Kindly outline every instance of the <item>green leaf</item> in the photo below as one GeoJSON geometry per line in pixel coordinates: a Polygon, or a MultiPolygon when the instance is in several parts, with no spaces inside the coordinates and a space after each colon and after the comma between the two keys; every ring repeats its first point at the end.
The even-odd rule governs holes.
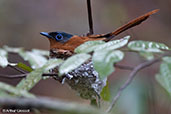
{"type": "Polygon", "coordinates": [[[2,47],[8,52],[18,53],[22,51],[24,51],[24,49],[23,48],[19,48],[11,47],[5,45],[5,46],[2,47]]]}
{"type": "Polygon", "coordinates": [[[48,61],[43,67],[45,71],[45,72],[56,67],[57,66],[59,66],[62,62],[63,64],[63,60],[61,59],[49,59],[48,61]]]}
{"type": "Polygon", "coordinates": [[[111,50],[117,49],[122,47],[126,45],[127,44],[129,39],[130,39],[130,36],[126,36],[123,38],[118,40],[114,40],[101,45],[98,45],[98,47],[96,47],[95,51],[98,50],[104,49],[111,50]]]}
{"type": "Polygon", "coordinates": [[[4,68],[5,67],[8,65],[7,55],[9,54],[5,51],[6,50],[0,49],[0,66],[4,68]]]}
{"type": "Polygon", "coordinates": [[[167,83],[166,85],[166,80],[164,79],[162,75],[158,74],[156,74],[156,79],[161,86],[171,95],[171,92],[170,87],[168,87],[167,83]]]}
{"type": "Polygon", "coordinates": [[[14,87],[5,83],[1,82],[0,83],[0,89],[8,92],[18,96],[29,97],[33,97],[35,96],[31,94],[24,90],[21,90],[14,87]]]}
{"type": "Polygon", "coordinates": [[[3,97],[13,97],[5,91],[1,89],[0,90],[0,95],[1,99],[3,97]]]}
{"type": "Polygon", "coordinates": [[[37,49],[32,49],[32,52],[37,54],[45,56],[49,56],[49,51],[37,49]]]}
{"type": "Polygon", "coordinates": [[[96,51],[94,52],[92,60],[94,65],[95,70],[99,73],[101,79],[103,79],[109,75],[113,72],[114,72],[114,66],[113,68],[114,63],[118,62],[122,60],[124,56],[124,53],[118,50],[98,50],[100,51],[96,51]]]}
{"type": "Polygon", "coordinates": [[[29,74],[27,75],[26,79],[22,79],[17,86],[18,89],[24,90],[28,91],[33,87],[42,79],[42,75],[44,71],[44,69],[42,68],[38,68],[40,69],[37,69],[33,71],[29,74]]]}
{"type": "Polygon", "coordinates": [[[111,96],[109,88],[109,84],[107,80],[106,86],[104,86],[100,94],[103,100],[108,101],[110,101],[111,96]]]}
{"type": "Polygon", "coordinates": [[[114,40],[106,43],[105,42],[100,40],[98,41],[90,41],[86,42],[83,44],[77,47],[75,50],[76,53],[87,53],[91,52],[95,50],[107,49],[111,49],[112,50],[120,48],[127,44],[130,37],[131,36],[127,36],[123,38],[118,40],[114,40]]]}
{"type": "Polygon", "coordinates": [[[59,74],[61,75],[66,74],[71,71],[75,69],[88,60],[91,56],[89,54],[81,53],[83,54],[78,54],[74,55],[66,60],[60,67],[59,70],[59,74]]]}
{"type": "Polygon", "coordinates": [[[164,88],[167,90],[171,97],[171,64],[163,63],[160,65],[160,74],[157,74],[156,77],[157,80],[163,87],[164,88]]]}
{"type": "Polygon", "coordinates": [[[169,64],[171,64],[171,57],[167,57],[169,56],[165,57],[162,58],[164,62],[165,62],[169,64]]]}
{"type": "Polygon", "coordinates": [[[162,43],[153,42],[147,41],[143,41],[139,40],[137,41],[132,41],[128,44],[128,48],[130,48],[132,50],[138,51],[153,52],[163,52],[159,49],[168,50],[169,50],[169,47],[162,43]]]}
{"type": "Polygon", "coordinates": [[[42,74],[45,72],[46,72],[51,69],[57,66],[62,63],[62,60],[58,59],[52,59],[50,60],[42,67],[35,70],[28,74],[28,77],[27,75],[26,79],[21,80],[19,84],[17,86],[18,89],[26,90],[28,91],[38,83],[42,78],[42,74]]]}
{"type": "Polygon", "coordinates": [[[90,41],[86,42],[83,44],[79,46],[74,50],[76,54],[77,53],[86,53],[94,51],[98,45],[99,47],[100,44],[104,44],[106,42],[99,40],[97,41],[90,41]]]}
{"type": "Polygon", "coordinates": [[[140,52],[139,52],[141,56],[143,56],[145,59],[150,60],[154,59],[154,57],[153,53],[147,52],[142,52],[144,51],[140,52]]]}
{"type": "Polygon", "coordinates": [[[32,52],[26,52],[22,51],[18,53],[20,54],[19,55],[26,61],[28,61],[33,69],[39,68],[43,66],[47,61],[47,58],[39,54],[32,52]]]}
{"type": "Polygon", "coordinates": [[[29,72],[33,71],[33,69],[26,65],[20,62],[17,64],[17,68],[18,67],[24,70],[29,72]]]}

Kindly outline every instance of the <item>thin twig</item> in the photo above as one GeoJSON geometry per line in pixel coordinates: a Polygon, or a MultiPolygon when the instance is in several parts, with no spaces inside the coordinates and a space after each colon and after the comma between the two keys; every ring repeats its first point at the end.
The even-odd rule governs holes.
{"type": "MultiPolygon", "coordinates": [[[[10,75],[4,74],[0,74],[0,78],[13,79],[24,78],[30,73],[22,73],[24,74],[10,75]]],[[[45,73],[41,75],[43,76],[41,77],[55,77],[55,79],[59,81],[60,83],[62,78],[63,77],[61,77],[56,73],[45,73]]]]}
{"type": "Polygon", "coordinates": [[[11,75],[4,74],[0,74],[0,78],[12,79],[23,78],[27,76],[28,74],[29,73],[25,73],[23,74],[11,75]]]}
{"type": "MultiPolygon", "coordinates": [[[[13,98],[10,97],[6,98],[0,98],[0,104],[2,109],[2,106],[8,107],[6,106],[11,106],[21,109],[22,107],[30,109],[30,108],[33,109],[31,108],[41,109],[54,112],[55,113],[66,114],[70,113],[77,114],[106,114],[103,111],[93,107],[89,107],[91,106],[76,103],[66,102],[56,99],[49,98],[45,97],[27,98],[13,98]]],[[[30,111],[32,110],[28,110],[30,111]]],[[[27,112],[29,113],[31,112],[27,112]]]]}
{"type": "Polygon", "coordinates": [[[24,74],[26,73],[28,73],[15,66],[9,65],[7,66],[19,72],[24,74]]]}
{"type": "Polygon", "coordinates": [[[129,75],[127,80],[126,81],[119,89],[115,97],[114,97],[112,102],[108,109],[105,111],[110,112],[115,105],[117,101],[121,95],[122,91],[130,85],[130,84],[133,80],[136,75],[137,72],[155,63],[159,61],[160,61],[160,60],[162,57],[171,55],[170,53],[166,53],[164,54],[159,57],[154,59],[140,64],[135,67],[129,75]]]}
{"type": "Polygon", "coordinates": [[[133,70],[134,68],[134,67],[123,65],[118,64],[114,64],[114,67],[125,70],[133,70]]]}
{"type": "MultiPolygon", "coordinates": [[[[18,78],[24,78],[30,73],[25,72],[21,72],[22,74],[13,75],[1,74],[0,73],[0,78],[14,79],[15,77],[15,79],[18,78]]],[[[133,70],[134,68],[134,67],[123,65],[118,64],[114,64],[115,67],[120,69],[127,70],[133,70]]],[[[57,73],[46,73],[42,74],[42,77],[47,77],[48,76],[55,77],[55,80],[58,76],[60,81],[60,79],[61,79],[57,73]]],[[[18,71],[21,70],[17,68],[12,66],[8,66],[18,71]]]]}
{"type": "Polygon", "coordinates": [[[89,33],[86,35],[90,35],[94,34],[93,25],[93,20],[92,13],[91,4],[91,0],[87,0],[87,7],[88,13],[89,27],[89,33]]]}

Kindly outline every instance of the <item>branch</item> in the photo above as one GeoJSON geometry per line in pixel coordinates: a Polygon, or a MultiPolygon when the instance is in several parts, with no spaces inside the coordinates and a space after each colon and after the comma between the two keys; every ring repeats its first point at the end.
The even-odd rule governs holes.
{"type": "Polygon", "coordinates": [[[118,64],[114,64],[114,67],[125,70],[133,70],[134,68],[134,67],[123,65],[118,64]]]}
{"type": "Polygon", "coordinates": [[[9,65],[7,66],[21,73],[26,73],[26,72],[15,66],[9,65]]]}
{"type": "Polygon", "coordinates": [[[0,98],[0,103],[1,107],[4,106],[10,106],[17,107],[21,109],[22,107],[27,108],[25,107],[30,108],[42,109],[44,110],[55,111],[56,113],[65,114],[71,113],[76,114],[105,114],[102,110],[96,109],[96,108],[81,104],[68,102],[64,102],[60,100],[48,98],[46,97],[29,98],[14,98],[8,97],[10,98],[0,98]]]}
{"type": "Polygon", "coordinates": [[[121,95],[122,91],[128,87],[135,77],[138,71],[139,71],[147,67],[148,67],[153,64],[159,62],[162,57],[166,56],[170,56],[171,54],[171,53],[166,53],[164,54],[159,57],[154,59],[140,64],[135,67],[129,75],[127,80],[126,81],[119,89],[116,95],[113,99],[112,103],[111,104],[107,110],[107,112],[111,112],[112,109],[115,105],[117,101],[121,95]]]}
{"type": "Polygon", "coordinates": [[[88,13],[89,27],[89,33],[86,35],[90,35],[94,34],[93,25],[93,20],[92,13],[91,4],[91,0],[87,0],[87,7],[88,13]]]}
{"type": "MultiPolygon", "coordinates": [[[[0,78],[13,79],[17,78],[15,79],[20,78],[24,78],[30,73],[25,72],[18,68],[13,66],[8,66],[12,68],[13,68],[13,69],[18,71],[22,73],[22,74],[13,75],[1,74],[0,73],[0,78]]],[[[134,68],[134,67],[123,65],[118,64],[114,64],[114,67],[125,70],[133,70],[134,68]]],[[[55,79],[59,81],[61,81],[61,79],[58,75],[57,73],[45,73],[41,76],[44,77],[50,76],[53,77],[55,76],[55,79]]]]}
{"type": "MultiPolygon", "coordinates": [[[[22,73],[24,74],[10,75],[4,74],[0,74],[0,78],[14,79],[15,78],[24,78],[30,73],[22,73]]],[[[55,73],[46,73],[42,74],[42,77],[47,77],[48,76],[55,77],[56,80],[61,81],[61,77],[57,76],[59,75],[55,73]]]]}
{"type": "Polygon", "coordinates": [[[4,74],[0,74],[0,78],[15,79],[13,78],[23,78],[27,76],[28,74],[29,73],[25,73],[23,74],[11,75],[4,74]]]}

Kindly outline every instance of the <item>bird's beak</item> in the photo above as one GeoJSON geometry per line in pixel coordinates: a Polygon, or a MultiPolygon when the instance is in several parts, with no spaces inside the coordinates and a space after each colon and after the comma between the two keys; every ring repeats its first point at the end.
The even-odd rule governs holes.
{"type": "Polygon", "coordinates": [[[53,37],[48,34],[49,33],[44,32],[40,32],[40,34],[47,37],[47,38],[51,38],[53,37]]]}

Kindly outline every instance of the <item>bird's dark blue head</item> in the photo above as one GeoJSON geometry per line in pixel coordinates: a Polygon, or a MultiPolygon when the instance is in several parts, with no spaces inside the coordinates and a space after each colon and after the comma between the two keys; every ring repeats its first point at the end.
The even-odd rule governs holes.
{"type": "Polygon", "coordinates": [[[63,32],[51,32],[47,33],[45,32],[41,32],[40,34],[47,37],[48,38],[56,40],[58,42],[64,43],[68,41],[71,37],[74,37],[72,36],[74,35],[63,32]]]}

